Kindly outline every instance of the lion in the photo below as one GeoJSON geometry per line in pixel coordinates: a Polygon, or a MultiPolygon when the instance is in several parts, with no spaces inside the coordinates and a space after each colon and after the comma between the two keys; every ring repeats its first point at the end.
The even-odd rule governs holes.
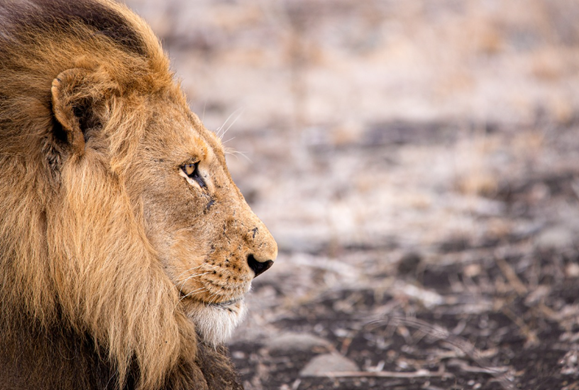
{"type": "Polygon", "coordinates": [[[222,142],[191,112],[159,42],[145,22],[122,5],[106,0],[1,0],[0,5],[0,233],[0,389],[242,389],[223,344],[245,313],[244,298],[254,278],[269,268],[277,257],[277,245],[268,230],[251,210],[228,173],[222,142]]]}

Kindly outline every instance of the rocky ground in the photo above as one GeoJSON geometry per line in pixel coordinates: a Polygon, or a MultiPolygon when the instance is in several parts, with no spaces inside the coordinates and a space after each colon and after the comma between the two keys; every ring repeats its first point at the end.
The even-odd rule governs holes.
{"type": "Polygon", "coordinates": [[[250,313],[230,344],[231,354],[247,389],[579,389],[579,56],[579,5],[573,0],[454,1],[326,0],[210,0],[184,1],[127,0],[128,5],[145,17],[162,39],[193,108],[208,127],[218,132],[229,149],[228,163],[233,176],[249,203],[276,237],[281,252],[275,266],[256,280],[249,299],[250,313]]]}
{"type": "Polygon", "coordinates": [[[444,129],[425,125],[393,123],[384,125],[380,134],[397,133],[399,128],[422,135],[395,145],[349,144],[338,148],[315,146],[307,150],[311,164],[306,173],[290,166],[291,157],[262,160],[271,172],[271,185],[279,188],[279,211],[270,215],[297,219],[303,231],[285,233],[296,241],[282,242],[279,263],[255,282],[250,302],[251,314],[231,345],[232,356],[250,389],[384,389],[579,389],[579,256],[578,245],[579,186],[579,127],[573,125],[545,131],[496,129],[464,140],[435,136],[444,129]],[[448,164],[461,171],[471,158],[484,158],[479,164],[495,173],[486,177],[451,175],[455,180],[438,181],[448,164]],[[318,202],[324,203],[332,213],[327,242],[313,237],[325,237],[313,212],[305,211],[318,202]],[[293,204],[282,198],[300,195],[303,204],[293,204]],[[529,156],[515,155],[519,141],[529,156]],[[484,157],[472,157],[479,148],[486,150],[484,157]],[[432,134],[425,143],[424,133],[432,134]]]}

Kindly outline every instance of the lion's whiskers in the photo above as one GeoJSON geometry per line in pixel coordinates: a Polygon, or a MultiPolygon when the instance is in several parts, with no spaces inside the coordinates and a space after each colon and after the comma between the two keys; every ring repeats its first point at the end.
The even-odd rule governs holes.
{"type": "MultiPolygon", "coordinates": [[[[241,156],[245,158],[248,162],[252,162],[251,160],[244,152],[238,151],[232,148],[226,147],[224,147],[224,153],[227,155],[231,155],[236,157],[241,156]]],[[[233,139],[234,138],[227,140],[229,141],[233,139]]]]}
{"type": "Polygon", "coordinates": [[[216,131],[217,136],[221,139],[223,139],[223,137],[241,116],[245,110],[244,108],[238,108],[228,116],[228,117],[225,121],[222,126],[219,127],[216,131]],[[224,131],[223,129],[227,124],[233,115],[237,115],[235,118],[224,131]]]}
{"type": "Polygon", "coordinates": [[[211,294],[210,295],[207,300],[210,302],[208,303],[216,303],[218,298],[219,298],[219,292],[215,292],[211,294]]]}
{"type": "Polygon", "coordinates": [[[200,287],[186,294],[179,299],[178,304],[184,299],[185,299],[193,294],[204,290],[209,291],[205,288],[207,287],[200,287]]]}
{"type": "Polygon", "coordinates": [[[211,272],[203,272],[205,273],[200,273],[191,275],[179,283],[178,287],[179,289],[182,288],[187,281],[193,278],[206,275],[210,273],[211,272]]]}
{"type": "Polygon", "coordinates": [[[181,272],[180,274],[176,276],[176,279],[178,279],[185,274],[189,273],[203,266],[203,264],[192,268],[190,268],[181,272]]]}

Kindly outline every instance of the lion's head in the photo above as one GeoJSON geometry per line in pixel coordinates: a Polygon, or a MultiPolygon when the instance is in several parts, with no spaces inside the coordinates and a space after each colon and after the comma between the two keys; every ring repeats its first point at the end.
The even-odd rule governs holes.
{"type": "Polygon", "coordinates": [[[33,322],[49,332],[63,326],[95,343],[95,348],[106,353],[122,380],[134,365],[143,389],[163,384],[179,364],[194,359],[198,335],[206,342],[220,344],[244,315],[244,296],[249,290],[253,278],[270,267],[277,254],[277,244],[261,221],[254,215],[228,173],[220,139],[202,125],[189,108],[168,67],[168,63],[154,35],[140,19],[121,6],[105,0],[32,0],[25,2],[3,2],[0,7],[0,166],[4,176],[0,184],[0,295],[4,334],[16,334],[21,323],[33,322]]]}
{"type": "Polygon", "coordinates": [[[148,102],[149,111],[148,128],[134,152],[131,161],[126,161],[127,172],[125,186],[135,208],[135,215],[141,216],[147,239],[155,251],[165,273],[179,292],[180,304],[194,321],[204,338],[218,344],[227,338],[244,313],[243,297],[249,291],[252,279],[269,268],[277,255],[277,245],[264,225],[252,212],[228,173],[220,139],[213,133],[205,129],[197,117],[191,114],[184,103],[169,97],[148,102]]]}

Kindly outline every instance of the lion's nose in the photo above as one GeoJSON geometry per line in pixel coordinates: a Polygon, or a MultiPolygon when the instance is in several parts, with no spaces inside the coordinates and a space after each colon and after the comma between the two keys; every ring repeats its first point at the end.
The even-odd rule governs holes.
{"type": "Polygon", "coordinates": [[[267,270],[273,265],[273,261],[272,260],[268,260],[261,262],[255,259],[254,255],[250,254],[247,258],[247,261],[250,268],[254,271],[255,275],[254,277],[256,277],[261,274],[267,270]]]}

